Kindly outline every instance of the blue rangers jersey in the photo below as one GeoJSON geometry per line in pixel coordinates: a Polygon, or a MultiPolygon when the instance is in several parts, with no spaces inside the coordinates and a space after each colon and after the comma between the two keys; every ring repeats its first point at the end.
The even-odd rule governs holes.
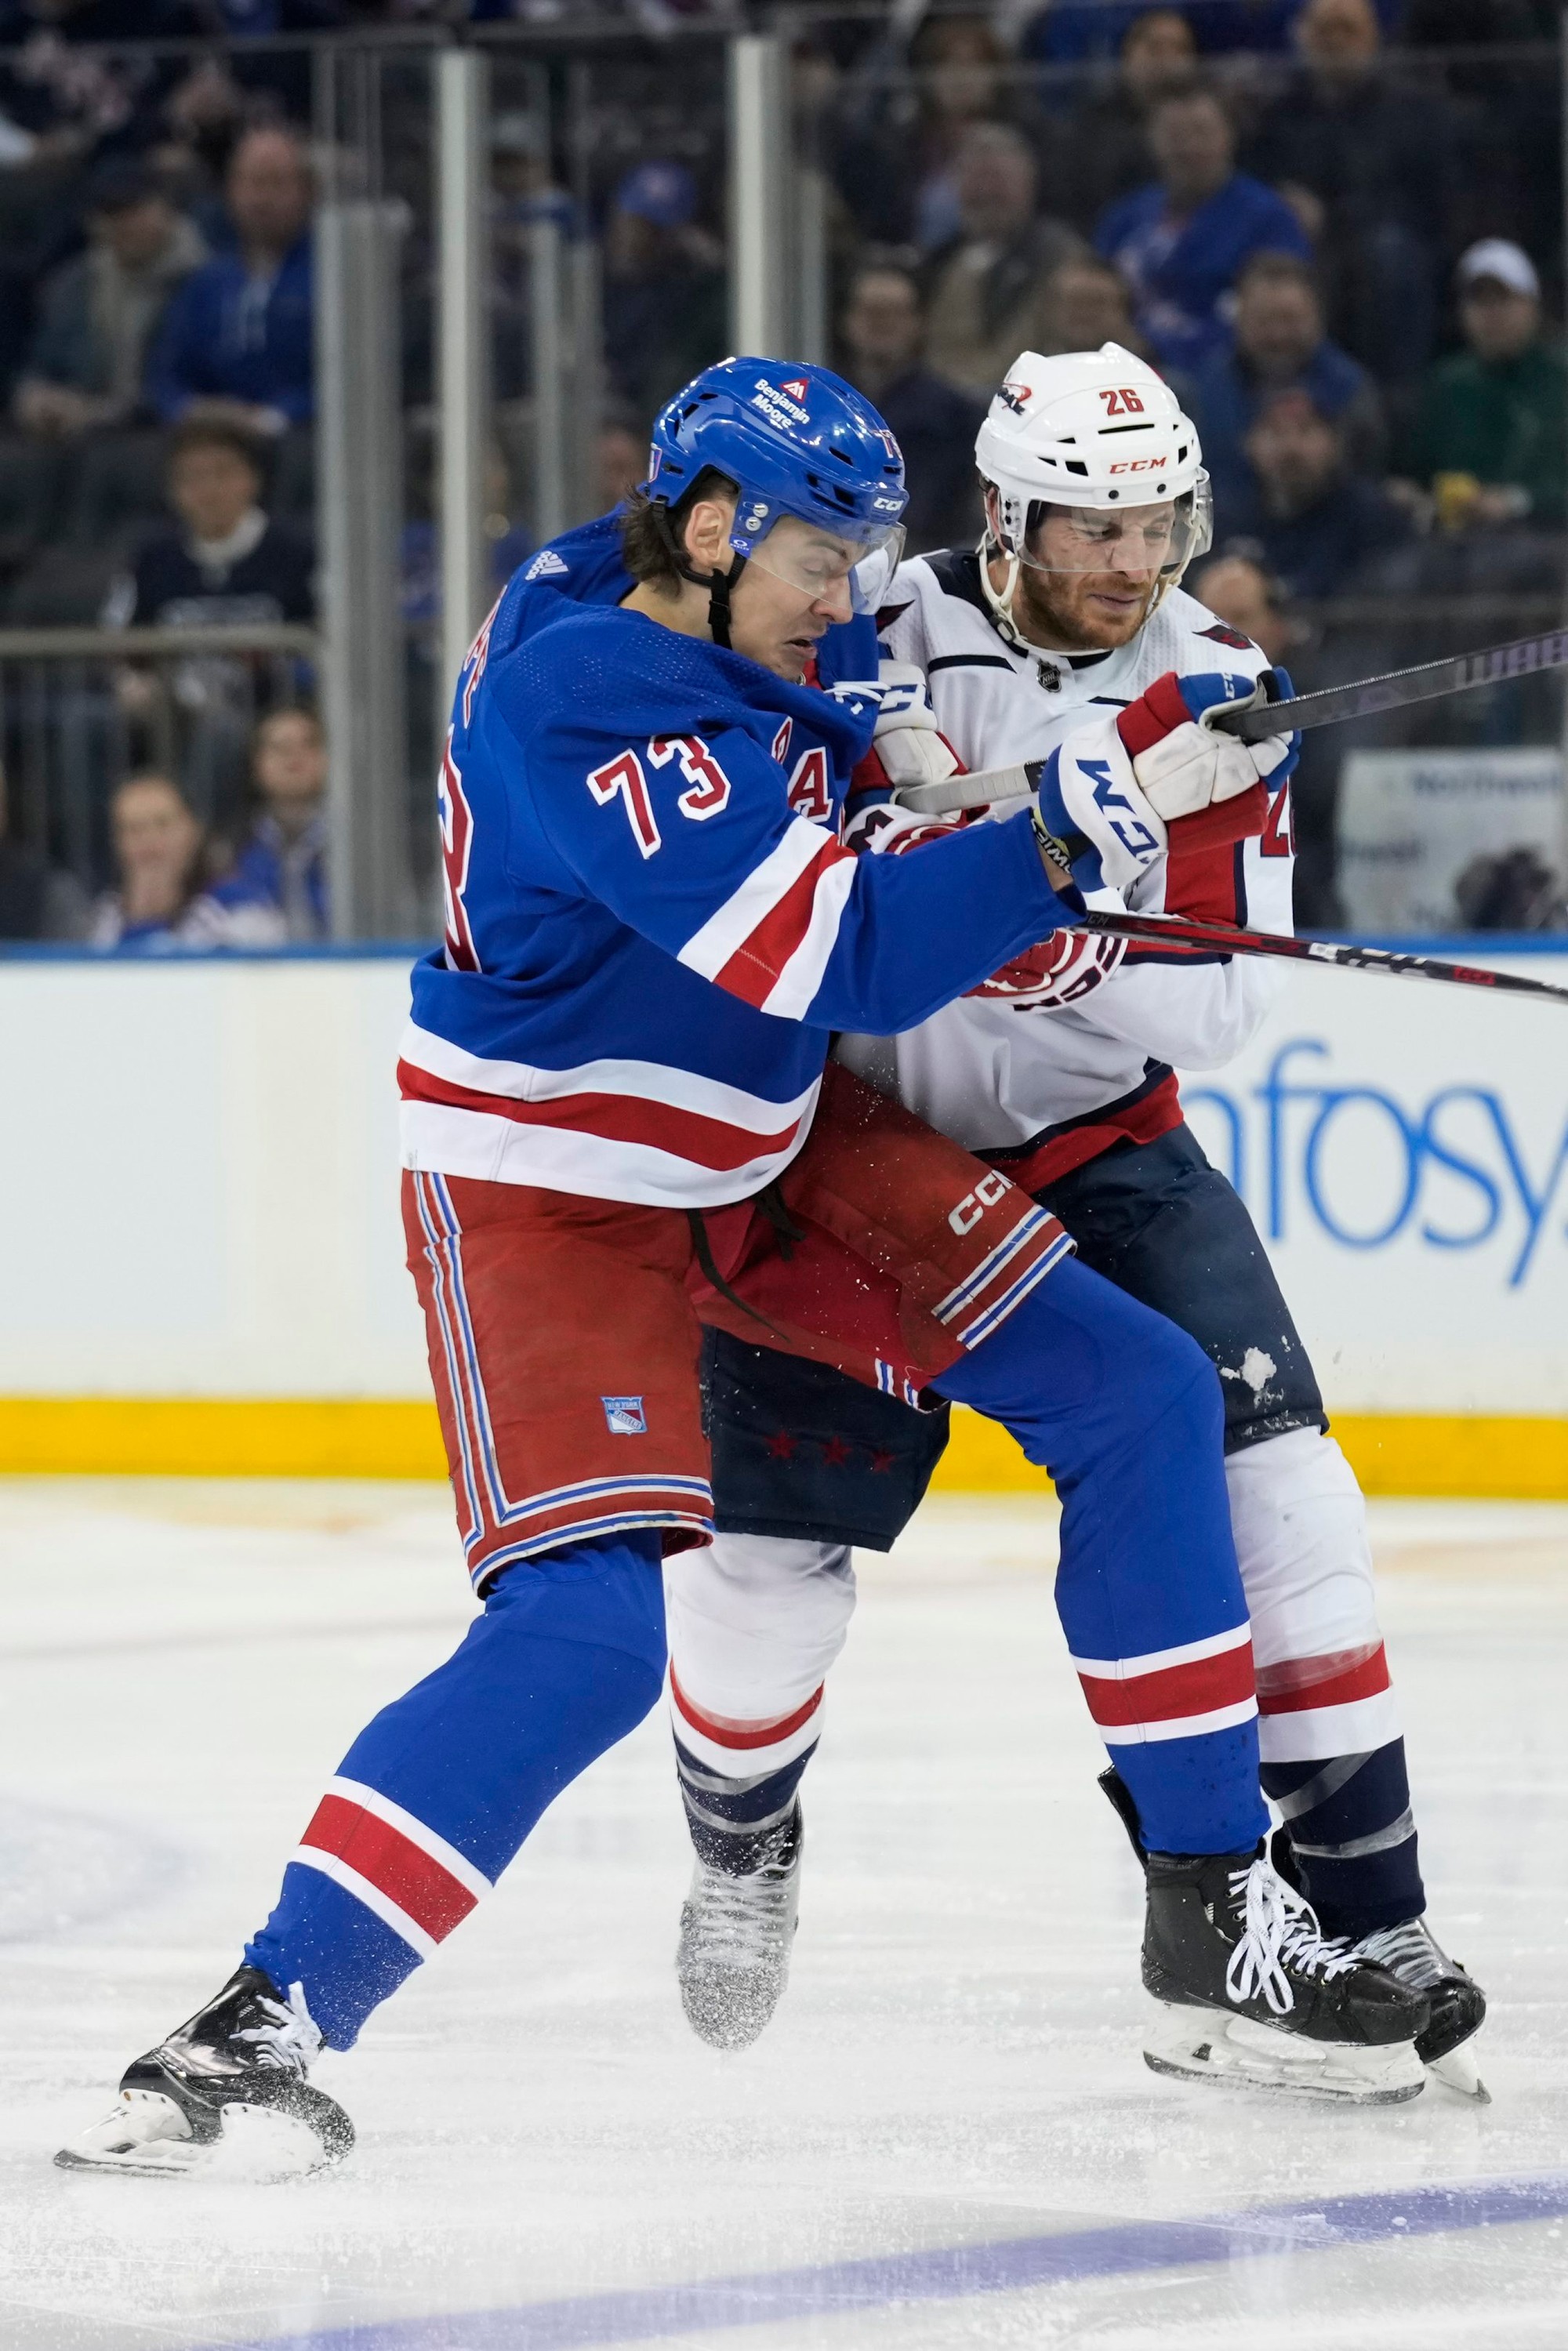
{"type": "Polygon", "coordinates": [[[445,946],[416,966],[400,1069],[406,1166],[674,1208],[717,1206],[749,1196],[779,1174],[805,1143],[833,1029],[895,1031],[917,1022],[1051,928],[1076,919],[1049,886],[1028,815],[961,833],[925,857],[857,859],[838,839],[844,792],[874,726],[875,687],[789,685],[749,660],[614,606],[627,584],[612,524],[601,523],[546,550],[509,583],[475,642],[459,680],[439,788],[447,913],[445,946]]]}

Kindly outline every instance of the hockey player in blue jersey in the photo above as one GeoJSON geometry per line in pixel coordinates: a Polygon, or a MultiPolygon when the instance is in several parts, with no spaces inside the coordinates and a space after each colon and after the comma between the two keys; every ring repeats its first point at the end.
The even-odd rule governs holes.
{"type": "Polygon", "coordinates": [[[481,1609],[455,1654],[361,1731],[329,1784],[237,1971],[207,2005],[127,2069],[113,2113],[60,2156],[68,2165],[169,2173],[199,2166],[235,2108],[268,2108],[309,2168],[352,2145],[348,2116],[306,2075],[323,2044],[337,2050],[488,1892],[553,1797],[653,1707],[665,1667],[660,1558],[712,1539],[713,1504],[697,1388],[702,1323],[755,1332],[884,1390],[967,1401],[1007,1425],[1063,1496],[1060,1604],[1075,1656],[1152,1695],[1173,1675],[1197,1702],[1149,1743],[1118,1750],[1149,1861],[1145,1979],[1159,1999],[1241,2013],[1312,2045],[1355,2046],[1403,2082],[1427,2008],[1383,1970],[1336,1955],[1264,1855],[1249,1636],[1228,1517],[1216,1374],[1186,1334],[1076,1264],[1060,1225],[1007,1181],[840,1069],[824,1070],[832,1030],[905,1029],[1082,911],[1081,888],[1153,854],[1165,826],[1115,753],[1062,761],[1051,802],[906,860],[855,859],[837,839],[844,792],[875,724],[873,685],[803,684],[828,628],[850,622],[853,567],[895,542],[904,496],[898,448],[873,410],[826,371],[740,359],[706,371],[659,419],[652,473],[621,532],[631,586],[617,601],[571,602],[538,562],[502,593],[459,678],[440,783],[448,918],[444,946],[416,967],[402,1065],[405,1221],[465,1555],[481,1609]]]}

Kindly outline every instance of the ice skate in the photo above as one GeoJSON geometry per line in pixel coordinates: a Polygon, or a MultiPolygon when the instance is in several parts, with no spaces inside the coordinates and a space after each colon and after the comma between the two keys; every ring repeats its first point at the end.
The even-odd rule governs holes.
{"type": "Polygon", "coordinates": [[[1398,2103],[1419,2095],[1426,2078],[1416,2043],[1432,2021],[1428,1997],[1376,1962],[1322,1937],[1313,1912],[1260,1852],[1258,1855],[1150,1855],[1143,1977],[1160,2009],[1145,2042],[1150,2069],[1175,2077],[1337,2102],[1374,2105],[1398,2103]]]}
{"type": "Polygon", "coordinates": [[[1369,1935],[1347,1948],[1352,1958],[1385,1968],[1397,1980],[1426,1997],[1431,2011],[1429,2024],[1416,2037],[1415,2049],[1428,2074],[1447,2087],[1479,2103],[1490,2103],[1490,2095],[1479,2075],[1474,2043],[1488,2006],[1484,1993],[1467,1970],[1441,1949],[1423,1916],[1369,1935]]]}
{"type": "Polygon", "coordinates": [[[251,2177],[287,2178],[318,2169],[346,2156],[354,2144],[353,2127],[344,2110],[304,2078],[322,2044],[298,1984],[286,2001],[261,1971],[244,1966],[212,2001],[125,2071],[114,2111],[55,2157],[59,2167],[171,2177],[221,2167],[251,2177]]]}
{"type": "Polygon", "coordinates": [[[759,1866],[745,1875],[728,1874],[698,1858],[682,1916],[676,1965],[684,2009],[695,2032],[711,2046],[729,2050],[750,2046],[766,2028],[787,1985],[791,1944],[798,1925],[800,1866],[804,1836],[799,1807],[768,1836],[759,1866]]]}

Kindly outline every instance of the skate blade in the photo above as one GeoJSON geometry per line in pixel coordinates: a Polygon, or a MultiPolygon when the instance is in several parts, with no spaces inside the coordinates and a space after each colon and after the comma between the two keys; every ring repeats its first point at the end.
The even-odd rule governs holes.
{"type": "Polygon", "coordinates": [[[1490,2095],[1480,2078],[1474,2052],[1474,2037],[1426,2064],[1427,2074],[1446,2089],[1477,2105],[1491,2104],[1490,2095]]]}
{"type": "Polygon", "coordinates": [[[54,2163],[62,2169],[171,2179],[193,2177],[256,2185],[298,2178],[327,2168],[335,2160],[314,2131],[298,2120],[270,2110],[236,2103],[224,2106],[220,2137],[205,2143],[195,2141],[187,2120],[172,2099],[155,2092],[124,2091],[113,2113],[55,2155],[54,2163]]]}
{"type": "Polygon", "coordinates": [[[1217,2011],[1160,2002],[1145,2039],[1145,2060],[1151,2070],[1170,2078],[1323,2103],[1382,2105],[1406,2102],[1422,2094],[1427,2074],[1409,2042],[1375,2048],[1311,2041],[1217,2011]]]}

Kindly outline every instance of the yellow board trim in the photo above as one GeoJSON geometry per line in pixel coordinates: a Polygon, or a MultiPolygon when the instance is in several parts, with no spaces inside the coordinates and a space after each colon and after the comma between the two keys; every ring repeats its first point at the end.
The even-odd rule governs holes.
{"type": "MultiPolygon", "coordinates": [[[[430,1479],[445,1474],[438,1426],[433,1405],[399,1399],[0,1398],[0,1474],[119,1474],[430,1479]]],[[[1333,1430],[1369,1493],[1568,1500],[1568,1418],[1347,1415],[1334,1419],[1333,1430]]],[[[933,1484],[940,1493],[1000,1493],[1048,1489],[1046,1475],[1027,1463],[1005,1430],[966,1409],[955,1413],[953,1438],[933,1484]]]]}
{"type": "MultiPolygon", "coordinates": [[[[1332,1428],[1367,1494],[1568,1501],[1568,1418],[1391,1415],[1334,1415],[1332,1428]]],[[[934,1479],[933,1491],[985,1493],[1048,1489],[1046,1474],[1030,1467],[1002,1427],[968,1412],[955,1415],[953,1439],[934,1479]]]]}
{"type": "Polygon", "coordinates": [[[306,1477],[428,1479],[444,1478],[446,1466],[434,1403],[381,1399],[45,1398],[0,1398],[0,1473],[306,1477]]]}

